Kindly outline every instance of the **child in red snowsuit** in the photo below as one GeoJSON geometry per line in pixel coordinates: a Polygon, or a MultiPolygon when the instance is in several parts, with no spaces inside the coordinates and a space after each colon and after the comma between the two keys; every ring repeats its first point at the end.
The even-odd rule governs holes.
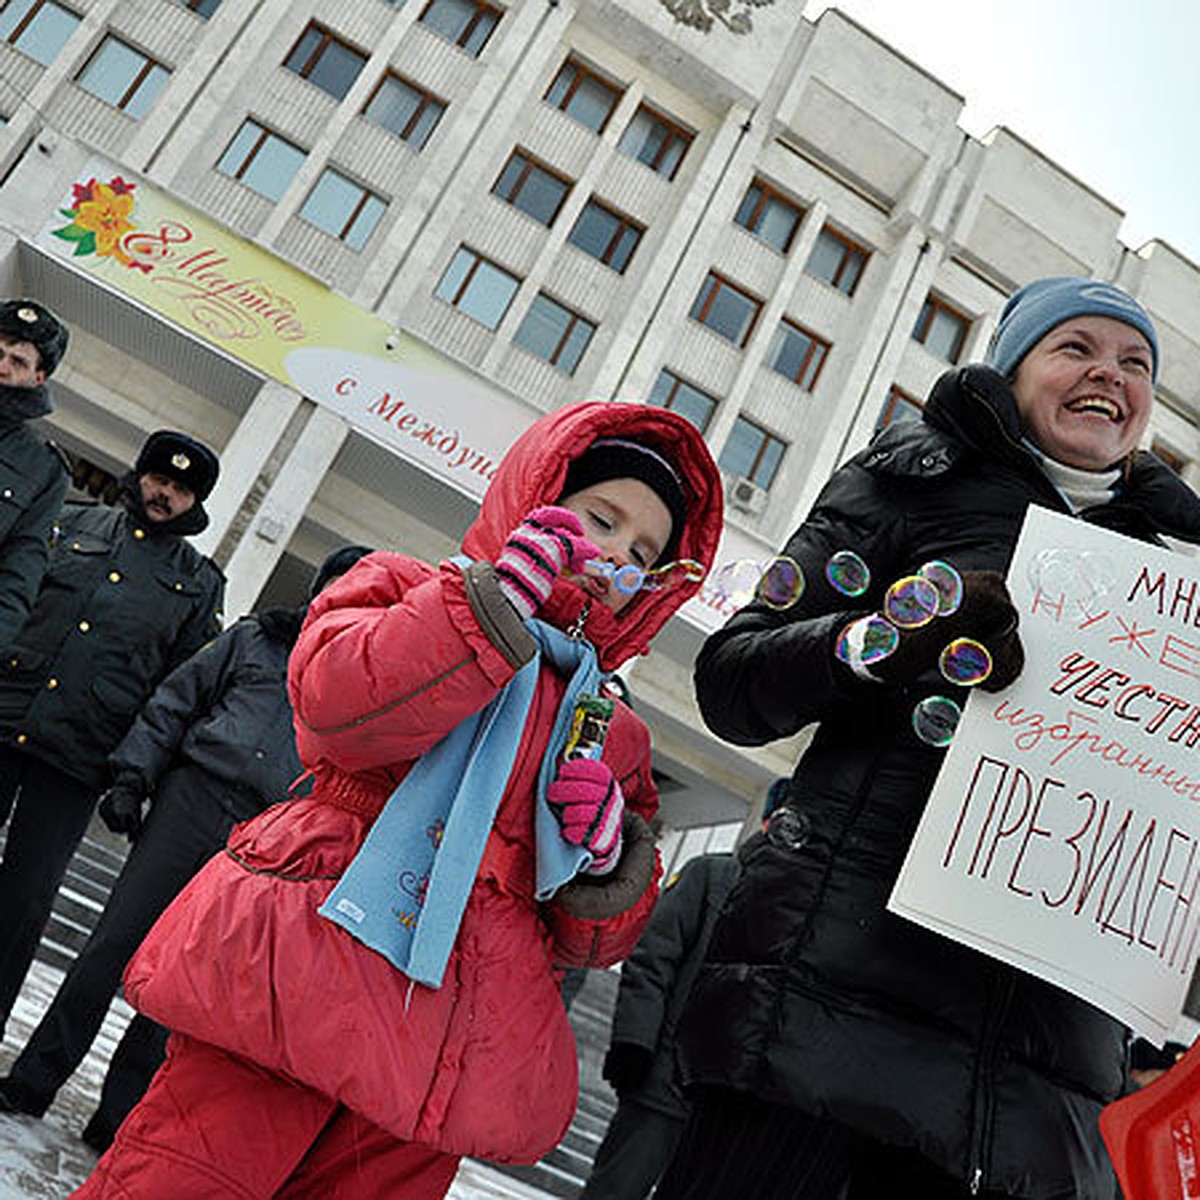
{"type": "MultiPolygon", "coordinates": [[[[600,760],[563,760],[562,721],[576,676],[555,657],[563,646],[592,647],[601,673],[642,652],[711,566],[723,520],[719,474],[696,427],[669,410],[636,404],[584,402],[543,417],[518,439],[501,464],[463,544],[464,559],[433,565],[393,552],[371,554],[314,601],[289,667],[300,757],[315,779],[311,797],[273,808],[241,826],[161,918],[129,966],[124,983],[130,1003],[173,1030],[167,1063],[77,1196],[80,1200],[444,1196],[462,1156],[533,1162],[561,1140],[578,1097],[576,1051],[555,976],[563,965],[606,966],[629,954],[655,904],[659,866],[648,824],[657,807],[647,728],[617,701],[600,760]],[[422,830],[444,857],[453,821],[482,807],[490,787],[494,808],[467,869],[460,912],[429,921],[444,953],[432,975],[415,964],[405,971],[330,917],[358,907],[331,898],[386,805],[380,829],[406,795],[403,780],[461,725],[513,694],[518,673],[536,657],[527,705],[512,740],[512,768],[486,773],[479,792],[459,790],[450,818],[422,830]],[[701,569],[653,577],[666,586],[629,590],[596,565],[658,567],[671,560],[692,560],[701,569]],[[578,874],[547,895],[539,866],[545,852],[577,854],[578,874]],[[556,638],[553,653],[530,635],[544,625],[556,638]],[[537,843],[548,811],[557,846],[537,843]]],[[[430,875],[398,878],[423,920],[430,875]]],[[[432,788],[457,787],[466,775],[456,768],[432,788]]]]}

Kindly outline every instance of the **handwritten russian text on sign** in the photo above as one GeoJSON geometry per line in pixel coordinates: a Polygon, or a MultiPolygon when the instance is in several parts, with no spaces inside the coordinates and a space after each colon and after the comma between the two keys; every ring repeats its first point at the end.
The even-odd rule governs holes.
{"type": "Polygon", "coordinates": [[[1017,684],[998,695],[972,694],[889,902],[891,910],[1072,991],[1161,1044],[1176,1024],[1197,957],[1200,918],[1200,562],[1037,508],[1030,508],[1007,580],[1021,618],[1027,665],[1017,684]]]}

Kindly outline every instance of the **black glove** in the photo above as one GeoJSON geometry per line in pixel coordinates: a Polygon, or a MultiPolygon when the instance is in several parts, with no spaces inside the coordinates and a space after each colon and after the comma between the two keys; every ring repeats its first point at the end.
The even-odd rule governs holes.
{"type": "Polygon", "coordinates": [[[131,842],[135,841],[142,829],[143,789],[139,784],[118,782],[103,794],[99,801],[98,812],[105,825],[114,833],[126,834],[131,842]]]}
{"type": "Polygon", "coordinates": [[[653,1051],[641,1045],[624,1042],[613,1042],[606,1055],[602,1068],[602,1075],[612,1086],[618,1094],[634,1090],[645,1081],[653,1062],[653,1051]]]}
{"type": "Polygon", "coordinates": [[[870,664],[869,673],[880,681],[896,684],[913,681],[928,672],[937,670],[941,653],[949,643],[959,638],[970,638],[984,644],[992,658],[992,671],[978,686],[989,693],[1003,690],[1019,677],[1024,665],[1024,653],[1018,632],[1018,615],[1002,575],[997,570],[962,571],[963,595],[959,608],[950,615],[935,617],[919,628],[899,630],[899,645],[891,654],[870,664]]]}

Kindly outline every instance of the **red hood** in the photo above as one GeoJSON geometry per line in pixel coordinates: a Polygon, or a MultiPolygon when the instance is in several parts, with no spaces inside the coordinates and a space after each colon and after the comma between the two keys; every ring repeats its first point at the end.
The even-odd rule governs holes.
{"type": "MultiPolygon", "coordinates": [[[[463,550],[474,559],[494,561],[509,534],[533,507],[555,502],[561,495],[569,461],[582,453],[596,438],[615,436],[641,441],[662,453],[675,467],[685,483],[689,515],[675,557],[697,560],[707,572],[712,566],[723,522],[723,500],[720,476],[702,435],[692,423],[669,409],[637,403],[588,401],[566,406],[537,421],[516,440],[503,459],[483,499],[479,515],[464,537],[463,550]]],[[[640,591],[618,618],[596,602],[585,623],[585,635],[597,649],[602,666],[609,670],[632,657],[647,652],[650,641],[684,602],[699,591],[700,582],[678,582],[659,591],[640,591]]],[[[572,624],[588,597],[573,583],[560,579],[540,616],[563,628],[572,624]]]]}

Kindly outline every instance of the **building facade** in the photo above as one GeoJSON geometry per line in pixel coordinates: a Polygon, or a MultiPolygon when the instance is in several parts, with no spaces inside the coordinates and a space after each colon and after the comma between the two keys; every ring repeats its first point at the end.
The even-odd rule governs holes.
{"type": "Polygon", "coordinates": [[[230,617],[295,590],[327,550],[347,539],[434,557],[454,552],[495,457],[537,415],[582,398],[648,401],[677,407],[702,427],[726,477],[728,526],[719,570],[627,680],[654,729],[668,822],[677,827],[736,826],[773,777],[791,769],[796,742],[747,752],[704,735],[689,682],[692,658],[806,512],[823,480],[883,422],[910,418],[946,366],[980,357],[1006,295],[1034,276],[1077,273],[1118,282],[1144,301],[1161,332],[1164,362],[1148,442],[1193,484],[1200,484],[1200,269],[1160,240],[1132,249],[1118,241],[1122,211],[1004,127],[975,140],[957,125],[964,98],[834,9],[809,23],[794,0],[754,8],[749,31],[689,26],[651,0],[343,0],[7,0],[0,17],[0,286],[46,300],[73,324],[74,343],[56,378],[55,435],[80,463],[76,482],[95,491],[127,465],[146,431],[172,425],[206,439],[223,454],[211,529],[199,540],[229,574],[230,617]]]}

